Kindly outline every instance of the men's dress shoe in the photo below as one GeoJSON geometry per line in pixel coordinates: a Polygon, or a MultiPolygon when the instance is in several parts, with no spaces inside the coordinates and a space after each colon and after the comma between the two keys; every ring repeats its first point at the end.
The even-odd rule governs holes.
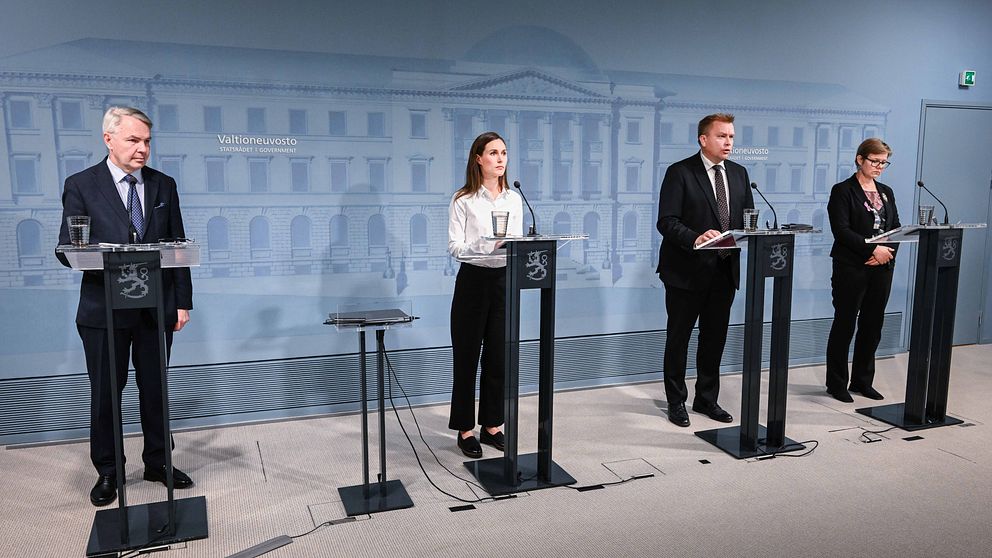
{"type": "Polygon", "coordinates": [[[490,434],[485,428],[482,428],[480,436],[480,442],[491,446],[500,451],[504,451],[505,443],[504,435],[502,431],[498,432],[494,434],[490,434]]]}
{"type": "Polygon", "coordinates": [[[827,393],[837,400],[847,403],[852,403],[854,400],[852,396],[845,390],[834,390],[828,389],[827,393]]]}
{"type": "Polygon", "coordinates": [[[877,400],[881,400],[885,397],[872,387],[860,387],[852,385],[849,387],[849,391],[851,391],[862,394],[864,396],[870,399],[877,400]]]}
{"type": "Polygon", "coordinates": [[[706,415],[711,419],[719,422],[728,423],[733,422],[733,417],[726,411],[717,404],[708,405],[700,403],[694,403],[692,407],[693,411],[706,415]]]}
{"type": "Polygon", "coordinates": [[[113,502],[117,498],[116,475],[100,475],[95,485],[91,490],[90,497],[91,503],[95,506],[99,507],[107,505],[113,502]]]}
{"type": "Polygon", "coordinates": [[[463,438],[460,433],[456,433],[457,441],[457,445],[465,456],[474,459],[482,458],[482,449],[478,440],[474,435],[467,438],[463,438]]]}
{"type": "MultiPolygon", "coordinates": [[[[159,482],[166,486],[166,468],[164,465],[156,467],[146,466],[143,477],[145,481],[159,482]]],[[[194,483],[190,477],[178,469],[173,466],[173,484],[175,489],[183,489],[192,487],[194,483]]]]}
{"type": "Polygon", "coordinates": [[[688,427],[690,423],[689,417],[685,407],[684,403],[670,403],[668,407],[668,417],[669,421],[678,426],[683,427],[688,427]]]}

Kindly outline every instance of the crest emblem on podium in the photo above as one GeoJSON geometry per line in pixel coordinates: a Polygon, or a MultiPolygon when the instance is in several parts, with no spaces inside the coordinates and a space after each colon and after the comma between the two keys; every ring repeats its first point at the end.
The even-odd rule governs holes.
{"type": "Polygon", "coordinates": [[[781,271],[785,270],[788,264],[788,245],[784,244],[776,244],[771,246],[771,249],[769,255],[769,265],[772,270],[777,271],[781,271]]]}
{"type": "Polygon", "coordinates": [[[533,281],[542,281],[548,274],[547,266],[548,262],[548,257],[547,250],[534,250],[528,252],[525,264],[527,271],[526,277],[533,281]]]}
{"type": "Polygon", "coordinates": [[[147,267],[137,263],[125,263],[120,266],[120,274],[116,282],[122,285],[120,295],[126,298],[133,299],[140,299],[145,297],[149,293],[148,278],[149,280],[147,267]]]}
{"type": "Polygon", "coordinates": [[[944,238],[941,254],[942,258],[946,261],[952,261],[956,259],[958,247],[958,239],[953,237],[951,238],[944,238]]]}

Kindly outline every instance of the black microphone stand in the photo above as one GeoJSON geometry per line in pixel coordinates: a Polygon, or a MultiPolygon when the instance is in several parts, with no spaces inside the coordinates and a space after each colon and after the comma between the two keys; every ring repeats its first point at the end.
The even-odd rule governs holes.
{"type": "Polygon", "coordinates": [[[925,186],[923,181],[918,181],[917,186],[925,190],[941,205],[945,212],[943,223],[945,225],[949,225],[948,211],[946,205],[931,191],[925,186]]]}
{"type": "Polygon", "coordinates": [[[534,212],[526,197],[523,192],[519,181],[514,181],[513,185],[519,192],[522,198],[530,211],[532,218],[532,222],[527,234],[527,236],[537,236],[536,227],[536,217],[534,212]]]}
{"type": "Polygon", "coordinates": [[[772,205],[767,199],[761,192],[758,188],[756,182],[751,182],[750,187],[759,194],[759,195],[765,202],[769,207],[773,213],[773,225],[772,230],[778,230],[779,228],[777,218],[777,214],[772,205]]]}

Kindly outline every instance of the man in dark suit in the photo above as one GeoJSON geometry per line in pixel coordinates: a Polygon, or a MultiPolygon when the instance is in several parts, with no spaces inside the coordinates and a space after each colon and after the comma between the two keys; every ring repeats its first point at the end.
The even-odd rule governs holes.
{"type": "MultiPolygon", "coordinates": [[[[63,214],[59,244],[69,244],[66,216],[90,216],[90,243],[127,243],[156,242],[161,239],[185,237],[175,180],[146,166],[150,144],[152,122],[143,112],[132,108],[112,107],[106,112],[103,122],[103,137],[109,155],[99,163],[66,179],[62,200],[63,214]]],[[[83,344],[91,392],[90,454],[99,478],[90,493],[91,502],[97,506],[109,504],[116,498],[116,479],[113,414],[110,383],[111,365],[108,355],[108,336],[103,272],[88,271],[83,273],[76,323],[83,344]]],[[[127,376],[129,355],[133,363],[139,394],[141,424],[144,437],[143,461],[145,465],[144,479],[165,483],[165,443],[157,327],[155,315],[147,309],[114,311],[115,366],[119,390],[123,391],[127,376]]],[[[171,351],[173,332],[181,330],[189,320],[189,311],[192,307],[192,288],[188,268],[162,270],[162,282],[167,352],[171,351]]],[[[173,467],[175,488],[192,487],[192,479],[173,467]]],[[[56,254],[64,266],[69,264],[61,254],[56,254]]]]}
{"type": "Polygon", "coordinates": [[[698,318],[699,330],[696,362],[697,378],[692,409],[720,422],[733,422],[732,416],[718,405],[720,365],[727,335],[731,306],[740,282],[739,253],[735,250],[694,250],[695,246],[720,235],[722,231],[743,228],[743,210],[754,206],[746,168],[727,159],[732,152],[734,136],[733,116],[729,114],[713,114],[703,118],[698,125],[699,153],[669,166],[661,187],[657,228],[663,237],[657,271],[666,289],[667,337],[664,358],[664,378],[669,421],[686,428],[690,423],[685,405],[688,395],[685,379],[688,347],[692,330],[698,318]]]}

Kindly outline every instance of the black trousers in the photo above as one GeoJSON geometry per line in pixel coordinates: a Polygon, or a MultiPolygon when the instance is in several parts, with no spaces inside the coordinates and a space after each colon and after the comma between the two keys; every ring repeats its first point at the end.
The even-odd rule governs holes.
{"type": "Polygon", "coordinates": [[[732,282],[729,262],[722,260],[708,288],[703,290],[687,290],[666,285],[666,308],[668,316],[664,360],[664,380],[666,396],[669,405],[685,403],[689,395],[685,380],[688,348],[692,331],[697,321],[699,330],[696,357],[695,401],[705,406],[718,403],[720,366],[726,341],[731,308],[737,290],[732,282]]]}
{"type": "Polygon", "coordinates": [[[457,275],[451,309],[450,322],[453,357],[453,377],[449,429],[463,431],[473,430],[475,426],[475,398],[476,372],[479,367],[481,349],[481,368],[478,424],[487,427],[500,426],[504,421],[505,331],[505,268],[486,268],[462,263],[457,275]]]}
{"type": "MultiPolygon", "coordinates": [[[[115,351],[114,360],[119,391],[123,392],[127,379],[129,355],[134,365],[136,381],[139,393],[140,418],[144,440],[142,459],[146,466],[156,467],[165,465],[165,448],[161,380],[159,365],[159,348],[157,328],[151,317],[143,316],[141,323],[134,327],[114,330],[115,351]]],[[[92,463],[100,475],[115,474],[115,447],[110,377],[111,369],[107,335],[108,329],[94,328],[76,325],[83,344],[90,384],[91,402],[90,451],[92,463]]],[[[166,326],[167,355],[170,354],[173,335],[172,326],[166,326]]]]}
{"type": "Polygon", "coordinates": [[[880,341],[885,309],[889,297],[894,270],[888,266],[852,265],[834,260],[831,280],[834,317],[827,344],[826,367],[826,388],[832,391],[842,391],[848,388],[848,357],[851,341],[857,328],[850,374],[850,384],[859,388],[872,386],[875,370],[875,352],[880,341]]]}

